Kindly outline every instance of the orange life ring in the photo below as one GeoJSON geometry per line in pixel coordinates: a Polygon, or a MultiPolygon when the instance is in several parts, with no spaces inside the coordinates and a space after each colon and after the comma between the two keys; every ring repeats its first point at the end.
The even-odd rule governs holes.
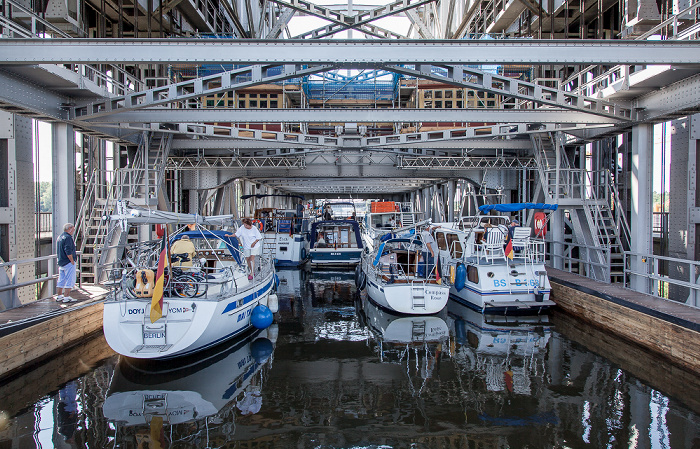
{"type": "Polygon", "coordinates": [[[252,222],[255,227],[256,225],[260,232],[263,232],[263,225],[261,221],[257,219],[254,219],[252,222]]]}

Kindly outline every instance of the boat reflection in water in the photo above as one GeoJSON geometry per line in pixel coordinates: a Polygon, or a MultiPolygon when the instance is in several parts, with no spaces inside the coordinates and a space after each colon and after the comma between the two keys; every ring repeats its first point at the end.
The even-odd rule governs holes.
{"type": "Polygon", "coordinates": [[[553,411],[532,410],[517,417],[510,416],[501,408],[504,403],[519,402],[528,398],[539,397],[547,388],[548,382],[545,378],[547,345],[552,333],[548,315],[522,316],[490,315],[481,313],[451,300],[448,305],[448,323],[453,330],[454,342],[452,357],[463,378],[469,378],[470,382],[464,382],[472,391],[466,395],[478,403],[472,405],[479,411],[479,419],[483,422],[496,425],[517,426],[534,424],[555,423],[557,419],[553,411]]]}
{"type": "Polygon", "coordinates": [[[175,361],[162,362],[146,361],[122,357],[115,370],[103,408],[103,414],[116,428],[116,439],[124,444],[135,443],[137,447],[169,447],[179,441],[185,447],[207,447],[216,439],[230,440],[235,430],[235,414],[247,415],[259,412],[262,405],[262,369],[271,364],[277,330],[274,324],[267,329],[255,331],[245,336],[194,356],[175,361]]]}
{"type": "Polygon", "coordinates": [[[358,304],[361,309],[358,314],[361,322],[368,328],[377,345],[377,351],[381,362],[399,364],[404,365],[413,390],[412,394],[419,396],[427,380],[433,377],[433,373],[444,347],[449,342],[449,329],[445,319],[444,311],[434,315],[408,315],[396,314],[379,307],[370,300],[366,292],[361,292],[358,304]],[[420,385],[416,385],[416,378],[420,385]]]}

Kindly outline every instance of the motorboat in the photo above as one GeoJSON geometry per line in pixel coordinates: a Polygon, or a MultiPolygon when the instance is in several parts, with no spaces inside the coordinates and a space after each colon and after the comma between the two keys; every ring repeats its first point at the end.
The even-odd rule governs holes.
{"type": "Polygon", "coordinates": [[[354,203],[328,203],[324,206],[324,210],[332,210],[322,219],[311,224],[309,260],[312,267],[354,267],[360,262],[364,247],[359,224],[354,217],[354,203]],[[350,214],[338,212],[351,206],[353,210],[350,214]]]}
{"type": "Polygon", "coordinates": [[[308,237],[311,218],[306,215],[305,208],[301,205],[305,198],[300,195],[260,194],[241,195],[241,200],[254,200],[258,202],[268,199],[277,200],[281,199],[288,202],[295,202],[299,205],[295,208],[256,207],[252,218],[254,226],[258,227],[263,237],[263,252],[271,255],[274,259],[275,265],[279,267],[299,267],[308,261],[309,242],[308,237]]]}
{"type": "MultiPolygon", "coordinates": [[[[202,435],[202,443],[221,432],[227,437],[231,429],[221,425],[228,421],[233,421],[231,414],[249,414],[258,412],[262,406],[262,370],[272,363],[277,332],[275,324],[267,329],[254,331],[193,356],[171,361],[166,364],[154,361],[120,358],[114,370],[102,409],[102,413],[115,429],[116,439],[140,435],[140,439],[158,438],[162,432],[151,432],[154,428],[166,431],[175,438],[192,438],[191,426],[180,424],[190,424],[207,429],[208,435],[202,435]]],[[[194,441],[189,441],[188,447],[201,447],[194,441]]]]}
{"type": "Polygon", "coordinates": [[[374,201],[369,204],[369,211],[365,215],[362,224],[362,233],[365,246],[373,250],[376,241],[386,234],[399,232],[403,229],[410,229],[416,226],[424,220],[422,212],[415,210],[412,202],[374,201]]]}
{"type": "Polygon", "coordinates": [[[424,248],[419,233],[405,237],[390,238],[380,244],[375,251],[366,253],[363,257],[361,265],[356,271],[356,283],[358,288],[366,290],[371,300],[380,306],[394,312],[413,315],[426,315],[438,313],[446,306],[449,296],[450,286],[446,279],[442,279],[436,266],[425,263],[424,248]]]}
{"type": "Polygon", "coordinates": [[[517,313],[530,314],[545,310],[555,304],[550,298],[551,288],[545,267],[545,243],[541,232],[526,226],[510,226],[509,216],[487,214],[492,210],[513,212],[526,209],[555,210],[557,205],[525,203],[480,206],[481,215],[462,217],[455,223],[439,223],[440,227],[433,231],[438,248],[443,275],[454,278],[450,291],[450,298],[484,313],[517,313]],[[512,238],[512,253],[507,254],[509,233],[512,238]]]}
{"type": "Polygon", "coordinates": [[[122,266],[111,269],[110,291],[104,303],[103,330],[109,346],[121,355],[147,359],[180,357],[200,351],[242,334],[253,326],[255,317],[254,311],[259,305],[266,306],[274,291],[276,278],[273,260],[267,255],[260,256],[254,273],[249,273],[235,237],[226,237],[228,231],[206,230],[203,226],[235,226],[230,216],[207,217],[146,210],[132,210],[125,213],[117,213],[110,218],[127,232],[130,225],[186,223],[184,232],[165,233],[161,239],[127,246],[121,260],[122,266]],[[164,257],[165,261],[163,272],[163,292],[160,316],[151,313],[157,275],[157,265],[164,257]],[[190,241],[192,249],[184,253],[192,255],[183,265],[182,254],[169,254],[161,249],[165,246],[174,248],[182,239],[190,241]]]}

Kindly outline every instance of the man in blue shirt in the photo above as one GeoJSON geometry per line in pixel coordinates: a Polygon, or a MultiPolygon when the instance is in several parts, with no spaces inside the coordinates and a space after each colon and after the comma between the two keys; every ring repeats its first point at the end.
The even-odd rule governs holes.
{"type": "Polygon", "coordinates": [[[66,223],[64,226],[64,231],[59,237],[57,241],[57,254],[59,270],[59,277],[57,283],[57,294],[56,301],[61,301],[65,303],[78,301],[70,296],[70,292],[74,286],[76,278],[76,270],[75,266],[77,259],[75,244],[72,236],[76,230],[72,223],[66,223]]]}

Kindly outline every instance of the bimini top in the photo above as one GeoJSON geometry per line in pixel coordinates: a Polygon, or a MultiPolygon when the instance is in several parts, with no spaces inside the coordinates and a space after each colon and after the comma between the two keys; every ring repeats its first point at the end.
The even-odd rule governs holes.
{"type": "Polygon", "coordinates": [[[530,209],[552,210],[551,211],[557,210],[558,206],[557,204],[533,203],[510,203],[508,204],[501,204],[485,205],[479,206],[479,210],[484,214],[486,214],[493,210],[500,212],[516,212],[521,210],[530,209]]]}
{"type": "Polygon", "coordinates": [[[360,231],[358,222],[354,220],[325,220],[312,223],[310,233],[310,247],[313,248],[315,244],[316,240],[317,230],[318,226],[329,226],[348,225],[352,226],[355,236],[358,248],[362,249],[363,245],[360,231]]]}
{"type": "Polygon", "coordinates": [[[222,241],[226,246],[232,257],[240,264],[241,262],[238,239],[234,236],[230,237],[225,236],[230,232],[221,230],[210,230],[198,229],[196,230],[183,232],[170,237],[170,244],[172,245],[175,241],[180,240],[183,236],[187,236],[191,239],[216,239],[222,241]]]}

